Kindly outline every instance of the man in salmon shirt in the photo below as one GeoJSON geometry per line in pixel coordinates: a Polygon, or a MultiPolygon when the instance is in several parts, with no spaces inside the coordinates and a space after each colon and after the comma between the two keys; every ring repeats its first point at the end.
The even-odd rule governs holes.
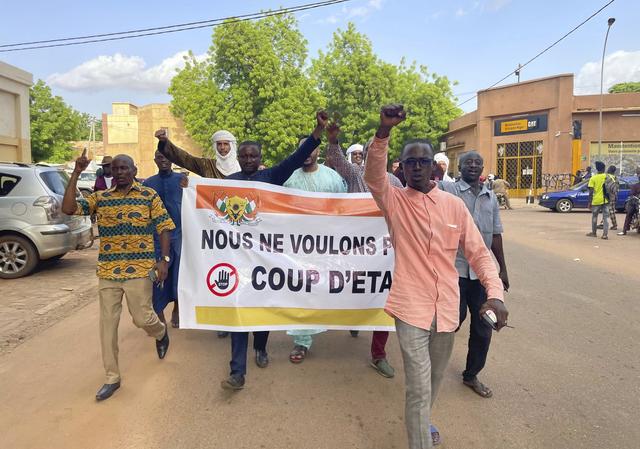
{"type": "Polygon", "coordinates": [[[459,298],[458,275],[455,265],[456,254],[459,246],[487,292],[488,299],[479,311],[481,315],[490,309],[496,314],[498,330],[506,325],[508,313],[503,303],[503,285],[493,260],[467,208],[461,199],[440,190],[430,178],[434,163],[433,149],[428,141],[420,140],[406,143],[400,158],[407,184],[406,188],[391,187],[386,178],[388,143],[391,129],[407,117],[402,105],[390,105],[382,108],[379,127],[369,150],[365,172],[365,180],[378,206],[384,214],[395,251],[395,263],[392,287],[384,310],[394,318],[405,370],[406,395],[405,418],[410,449],[431,448],[430,413],[452,352],[455,331],[459,321],[459,298]]]}

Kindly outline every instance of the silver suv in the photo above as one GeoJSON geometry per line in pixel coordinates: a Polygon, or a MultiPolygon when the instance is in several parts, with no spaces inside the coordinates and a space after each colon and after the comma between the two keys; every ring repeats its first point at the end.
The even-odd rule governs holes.
{"type": "Polygon", "coordinates": [[[90,247],[94,241],[90,218],[81,216],[67,216],[61,212],[62,199],[69,177],[64,171],[51,167],[31,164],[11,163],[0,163],[0,279],[10,279],[25,276],[31,273],[41,260],[63,257],[69,251],[90,247]]]}

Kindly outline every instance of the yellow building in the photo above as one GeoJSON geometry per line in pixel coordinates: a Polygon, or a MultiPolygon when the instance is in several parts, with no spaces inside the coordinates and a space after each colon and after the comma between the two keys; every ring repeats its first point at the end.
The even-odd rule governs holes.
{"type": "Polygon", "coordinates": [[[32,162],[31,150],[30,131],[29,90],[33,82],[32,74],[0,61],[0,161],[11,162],[21,162],[28,163],[32,162]]]}
{"type": "Polygon", "coordinates": [[[155,131],[162,128],[166,129],[169,137],[177,146],[196,156],[202,156],[203,150],[188,135],[182,121],[171,114],[168,104],[152,104],[140,107],[129,103],[112,103],[112,114],[103,114],[103,131],[104,155],[126,154],[132,157],[138,166],[138,177],[145,178],[151,176],[158,172],[153,160],[157,145],[157,141],[154,136],[155,131]]]}

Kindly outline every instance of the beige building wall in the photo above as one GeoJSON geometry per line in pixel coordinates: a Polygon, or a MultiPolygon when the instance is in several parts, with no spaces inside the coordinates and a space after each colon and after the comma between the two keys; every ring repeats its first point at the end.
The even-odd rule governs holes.
{"type": "Polygon", "coordinates": [[[136,161],[139,177],[145,178],[151,176],[157,172],[157,168],[153,162],[157,141],[154,136],[155,131],[161,128],[167,129],[169,137],[177,146],[196,156],[202,156],[203,150],[188,135],[182,121],[171,114],[168,104],[152,104],[140,107],[127,103],[112,103],[112,114],[103,114],[103,128],[104,150],[106,155],[128,154],[136,161]]]}
{"type": "Polygon", "coordinates": [[[29,99],[29,90],[33,82],[32,74],[0,61],[0,161],[32,163],[31,151],[29,99]]]}

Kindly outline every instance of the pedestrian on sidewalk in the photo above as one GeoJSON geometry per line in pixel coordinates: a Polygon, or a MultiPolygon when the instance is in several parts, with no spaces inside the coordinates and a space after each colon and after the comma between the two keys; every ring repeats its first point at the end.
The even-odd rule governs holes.
{"type": "MultiPolygon", "coordinates": [[[[470,151],[459,157],[460,180],[454,183],[440,183],[442,189],[462,199],[471,214],[487,248],[491,250],[499,266],[499,276],[506,292],[510,287],[504,255],[502,238],[503,228],[499,214],[499,206],[495,193],[479,182],[479,178],[484,168],[483,158],[475,151],[470,151]]],[[[479,311],[487,299],[486,291],[479,281],[478,276],[470,266],[462,250],[458,249],[455,265],[459,275],[460,303],[460,326],[469,312],[471,321],[465,370],[462,374],[463,383],[483,398],[490,398],[493,394],[492,390],[478,379],[477,375],[484,368],[489,350],[493,329],[481,316],[479,311]]]]}
{"type": "Polygon", "coordinates": [[[461,246],[472,269],[476,272],[487,292],[488,299],[479,310],[481,314],[491,310],[496,314],[498,329],[506,325],[508,313],[503,303],[503,285],[490,254],[471,216],[462,200],[440,190],[430,178],[434,165],[432,144],[425,140],[418,140],[407,143],[401,153],[401,162],[408,187],[403,189],[391,186],[387,180],[386,171],[389,135],[393,127],[401,123],[407,116],[401,104],[382,107],[379,126],[368,153],[364,178],[378,206],[385,216],[395,252],[394,280],[384,310],[395,318],[396,330],[404,362],[406,393],[405,418],[410,449],[423,449],[432,447],[431,410],[452,352],[455,330],[458,326],[460,309],[459,277],[454,262],[457,249],[461,246]]]}
{"type": "Polygon", "coordinates": [[[97,271],[99,282],[100,310],[100,334],[103,362],[106,374],[106,382],[97,392],[96,399],[100,401],[109,398],[120,386],[121,378],[118,363],[118,328],[122,307],[123,296],[126,295],[128,308],[136,326],[145,330],[148,335],[155,338],[158,357],[163,360],[169,347],[169,338],[167,328],[159,319],[152,306],[152,277],[161,283],[167,279],[170,257],[170,233],[175,227],[159,196],[153,189],[143,186],[134,180],[137,170],[134,162],[127,154],[113,157],[112,166],[114,184],[111,189],[95,192],[83,199],[76,199],[77,179],[90,163],[85,151],[77,160],[63,198],[62,211],[69,215],[89,215],[96,213],[98,217],[98,227],[101,235],[97,271]],[[154,232],[159,235],[162,257],[156,261],[154,247],[154,232]]]}
{"type": "MultiPolygon", "coordinates": [[[[171,321],[172,327],[179,328],[178,284],[182,237],[181,224],[182,187],[187,180],[185,175],[172,171],[172,164],[162,153],[156,150],[154,160],[158,170],[158,174],[152,176],[143,181],[144,186],[152,188],[157,192],[176,227],[171,234],[170,249],[170,259],[167,279],[161,284],[154,284],[153,297],[153,307],[162,322],[166,324],[164,311],[169,303],[173,302],[171,321]]],[[[154,245],[157,259],[161,259],[159,235],[154,232],[154,245]]]]}
{"type": "MultiPolygon", "coordinates": [[[[340,129],[335,123],[329,127],[328,137],[329,143],[327,148],[326,161],[326,165],[334,169],[345,181],[347,185],[348,193],[355,193],[370,192],[364,178],[365,165],[349,162],[342,153],[339,143],[339,137],[340,129]]],[[[370,351],[371,355],[370,366],[374,368],[381,376],[388,378],[393,378],[395,374],[395,370],[390,364],[387,359],[386,348],[389,332],[385,331],[373,331],[370,351]]],[[[400,188],[404,187],[401,182],[393,173],[386,173],[387,180],[391,185],[400,188]]],[[[363,159],[366,164],[366,158],[370,141],[366,145],[363,149],[363,159]]],[[[350,336],[355,337],[359,336],[359,331],[352,330],[350,336]]]]}
{"type": "Polygon", "coordinates": [[[603,234],[601,238],[605,240],[608,239],[608,221],[609,215],[608,196],[605,185],[607,177],[605,173],[605,164],[599,160],[595,162],[597,174],[590,177],[588,185],[589,191],[589,208],[592,212],[592,232],[585,234],[589,237],[597,237],[598,214],[602,213],[603,217],[603,234]]]}

